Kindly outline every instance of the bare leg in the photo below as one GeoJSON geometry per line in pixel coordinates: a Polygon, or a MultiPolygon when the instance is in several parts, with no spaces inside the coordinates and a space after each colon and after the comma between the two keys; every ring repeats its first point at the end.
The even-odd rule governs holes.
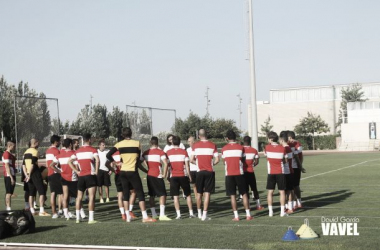
{"type": "Polygon", "coordinates": [[[236,195],[232,195],[230,196],[231,202],[231,206],[233,211],[237,211],[237,208],[236,195]]]}
{"type": "Polygon", "coordinates": [[[117,194],[118,200],[118,204],[119,208],[125,207],[123,205],[123,193],[122,192],[118,192],[117,194]]]}
{"type": "Polygon", "coordinates": [[[205,192],[204,195],[204,206],[203,204],[204,208],[204,211],[208,211],[208,209],[210,201],[210,194],[209,192],[205,192]]]}
{"type": "Polygon", "coordinates": [[[102,199],[103,199],[103,189],[101,185],[98,189],[99,194],[99,198],[102,199]]]}
{"type": "Polygon", "coordinates": [[[192,199],[191,195],[188,195],[186,199],[187,199],[187,203],[189,211],[193,210],[192,205],[193,207],[192,199]]]}
{"type": "Polygon", "coordinates": [[[95,205],[95,199],[96,191],[96,187],[92,187],[88,189],[89,197],[89,201],[88,205],[89,211],[94,211],[95,205]]]}
{"type": "Polygon", "coordinates": [[[6,207],[9,208],[11,207],[11,197],[12,195],[8,193],[7,195],[6,193],[6,198],[5,199],[6,203],[6,207]]]}
{"type": "Polygon", "coordinates": [[[199,193],[197,193],[196,200],[197,204],[197,208],[198,210],[202,208],[202,198],[203,194],[199,193]]]}
{"type": "Polygon", "coordinates": [[[106,186],[105,187],[106,198],[110,199],[109,198],[109,188],[110,187],[106,186]]]}
{"type": "Polygon", "coordinates": [[[50,200],[52,212],[52,214],[56,214],[57,213],[56,208],[56,196],[55,192],[52,192],[51,195],[50,200]]]}

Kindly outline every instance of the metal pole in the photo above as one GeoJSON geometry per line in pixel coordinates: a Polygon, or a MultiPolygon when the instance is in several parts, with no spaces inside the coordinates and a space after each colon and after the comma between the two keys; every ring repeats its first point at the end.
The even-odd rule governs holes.
{"type": "Polygon", "coordinates": [[[250,51],[249,56],[250,54],[250,82],[251,94],[252,124],[252,143],[251,145],[256,148],[258,148],[258,137],[257,112],[256,93],[255,72],[254,51],[253,27],[253,0],[249,0],[249,37],[250,41],[249,45],[250,51]]]}
{"type": "Polygon", "coordinates": [[[150,116],[151,124],[150,123],[151,129],[151,135],[153,138],[153,119],[152,112],[152,108],[149,108],[150,112],[150,116]]]}
{"type": "Polygon", "coordinates": [[[18,169],[18,165],[19,151],[18,137],[17,128],[17,115],[16,104],[16,100],[17,96],[15,94],[14,101],[14,108],[15,128],[15,132],[16,148],[16,166],[18,169]]]}
{"type": "Polygon", "coordinates": [[[60,135],[60,124],[59,111],[59,107],[58,98],[57,100],[57,109],[58,123],[58,130],[57,135],[60,135]]]}

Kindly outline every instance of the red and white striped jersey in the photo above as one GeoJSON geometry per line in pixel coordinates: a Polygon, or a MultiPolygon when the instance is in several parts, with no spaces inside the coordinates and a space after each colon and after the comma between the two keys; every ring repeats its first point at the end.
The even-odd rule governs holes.
{"type": "Polygon", "coordinates": [[[254,148],[250,146],[244,146],[245,160],[243,163],[243,171],[246,172],[252,173],[254,172],[254,168],[253,163],[254,163],[254,159],[258,159],[259,158],[258,151],[254,148]]]}
{"type": "Polygon", "coordinates": [[[170,177],[182,177],[187,176],[187,174],[185,166],[185,162],[190,160],[189,159],[189,158],[186,150],[179,148],[173,148],[166,152],[168,158],[170,162],[171,172],[170,177]]]}
{"type": "Polygon", "coordinates": [[[294,173],[294,171],[292,167],[293,155],[293,153],[289,145],[287,145],[286,144],[285,149],[287,156],[287,158],[288,160],[286,164],[288,165],[289,171],[290,173],[294,173]]]}
{"type": "MultiPolygon", "coordinates": [[[[116,164],[117,164],[121,162],[121,158],[120,153],[119,151],[116,151],[112,156],[116,164]]],[[[115,174],[119,174],[121,170],[119,169],[121,169],[120,166],[116,166],[115,174]]]]}
{"type": "Polygon", "coordinates": [[[141,159],[142,161],[146,161],[148,167],[148,171],[147,175],[152,176],[158,178],[162,178],[162,166],[161,161],[166,159],[166,155],[164,151],[158,148],[151,148],[147,150],[142,154],[141,159]]]}
{"type": "Polygon", "coordinates": [[[48,176],[50,176],[55,173],[56,173],[53,169],[49,167],[53,160],[55,158],[60,154],[60,150],[56,147],[54,146],[50,146],[46,151],[46,166],[48,170],[48,176]]]}
{"type": "Polygon", "coordinates": [[[10,172],[11,175],[14,176],[15,176],[16,171],[15,170],[15,164],[16,160],[15,156],[8,151],[5,151],[2,156],[3,168],[4,177],[9,177],[9,175],[8,175],[5,167],[6,163],[9,164],[10,172]]]}
{"type": "Polygon", "coordinates": [[[80,176],[95,175],[95,170],[96,172],[95,165],[95,158],[98,154],[97,149],[92,147],[88,145],[84,145],[75,152],[76,159],[77,159],[80,170],[80,176]]]}
{"type": "Polygon", "coordinates": [[[212,172],[214,171],[213,166],[213,158],[218,156],[217,148],[215,144],[207,140],[202,140],[195,143],[192,148],[193,152],[193,154],[196,158],[196,162],[199,169],[199,171],[207,171],[212,172]]]}
{"type": "Polygon", "coordinates": [[[287,156],[285,150],[283,146],[276,143],[268,144],[265,148],[265,153],[267,157],[267,160],[268,174],[284,174],[284,168],[283,159],[288,157],[287,156]]]}
{"type": "Polygon", "coordinates": [[[222,148],[222,158],[224,159],[225,163],[225,176],[243,175],[244,173],[243,168],[243,164],[241,160],[244,154],[244,150],[243,146],[235,142],[230,142],[222,148]]]}
{"type": "Polygon", "coordinates": [[[78,163],[75,159],[76,159],[75,152],[74,150],[67,149],[65,150],[60,152],[60,154],[56,156],[53,160],[53,162],[58,163],[59,163],[61,168],[62,174],[61,172],[61,177],[67,181],[77,181],[78,179],[77,173],[73,171],[68,163],[70,159],[71,159],[75,160],[73,165],[77,165],[78,163]]]}

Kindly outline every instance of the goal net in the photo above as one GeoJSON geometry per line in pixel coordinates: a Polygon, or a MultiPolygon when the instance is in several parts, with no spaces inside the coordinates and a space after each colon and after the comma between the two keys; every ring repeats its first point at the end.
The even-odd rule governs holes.
{"type": "Polygon", "coordinates": [[[173,131],[176,117],[176,111],[173,109],[164,109],[149,107],[134,106],[126,105],[126,120],[127,126],[131,127],[133,133],[133,137],[141,141],[143,148],[147,147],[152,136],[157,136],[159,139],[160,145],[164,146],[166,142],[166,137],[168,134],[175,133],[175,131],[173,131]]]}
{"type": "Polygon", "coordinates": [[[21,160],[25,151],[28,147],[29,140],[35,138],[39,140],[39,157],[44,158],[46,149],[50,146],[50,136],[55,134],[59,135],[59,112],[58,99],[47,98],[43,97],[17,96],[15,98],[15,120],[16,142],[16,155],[18,160],[21,160]]]}

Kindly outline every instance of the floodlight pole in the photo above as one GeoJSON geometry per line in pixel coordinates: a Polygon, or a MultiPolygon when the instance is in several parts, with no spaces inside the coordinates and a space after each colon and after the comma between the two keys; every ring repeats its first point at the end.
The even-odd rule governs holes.
{"type": "Polygon", "coordinates": [[[18,163],[19,151],[18,137],[17,128],[17,115],[16,110],[17,112],[16,107],[16,100],[17,96],[15,94],[14,99],[14,112],[15,128],[15,141],[17,146],[16,149],[16,167],[18,167],[18,163]]]}
{"type": "Polygon", "coordinates": [[[251,117],[252,121],[252,125],[251,129],[252,133],[252,140],[251,144],[254,148],[258,148],[258,135],[257,114],[256,92],[255,73],[254,51],[253,26],[253,0],[249,0],[249,47],[250,77],[251,99],[251,109],[252,115],[251,117]]]}

